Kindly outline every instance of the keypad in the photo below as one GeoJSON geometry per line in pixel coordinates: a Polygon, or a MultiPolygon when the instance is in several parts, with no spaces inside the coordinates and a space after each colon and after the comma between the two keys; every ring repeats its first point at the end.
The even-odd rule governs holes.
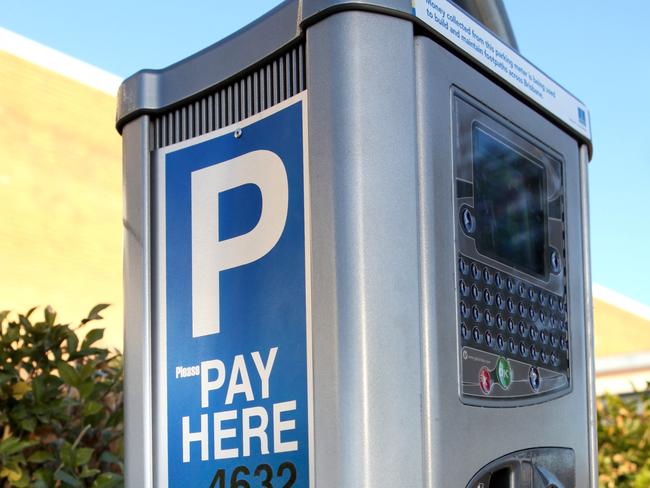
{"type": "Polygon", "coordinates": [[[465,256],[459,256],[459,309],[461,317],[460,336],[463,345],[500,355],[537,366],[557,371],[569,375],[569,347],[566,299],[476,261],[465,256]]]}

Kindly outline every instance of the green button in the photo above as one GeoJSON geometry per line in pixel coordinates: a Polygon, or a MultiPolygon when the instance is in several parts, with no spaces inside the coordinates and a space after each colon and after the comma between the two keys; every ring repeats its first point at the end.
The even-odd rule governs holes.
{"type": "Polygon", "coordinates": [[[496,370],[496,374],[497,380],[501,387],[507,390],[512,382],[512,371],[510,367],[509,362],[504,357],[500,357],[497,361],[496,370]]]}

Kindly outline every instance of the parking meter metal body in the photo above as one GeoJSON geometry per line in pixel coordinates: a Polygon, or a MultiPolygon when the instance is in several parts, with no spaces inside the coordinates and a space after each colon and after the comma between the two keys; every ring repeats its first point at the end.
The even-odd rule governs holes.
{"type": "Polygon", "coordinates": [[[447,1],[287,1],[241,31],[165,70],[140,72],[124,82],[119,93],[118,128],[124,140],[126,336],[126,482],[128,487],[242,486],[333,487],[597,487],[592,326],[589,263],[587,169],[591,148],[588,113],[582,104],[457,7],[447,1]]]}

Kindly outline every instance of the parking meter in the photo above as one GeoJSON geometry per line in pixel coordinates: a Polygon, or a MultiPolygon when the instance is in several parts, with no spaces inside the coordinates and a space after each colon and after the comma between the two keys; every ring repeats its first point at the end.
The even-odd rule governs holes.
{"type": "Polygon", "coordinates": [[[237,33],[166,69],[141,71],[124,82],[119,93],[117,124],[124,143],[126,335],[126,482],[128,487],[380,487],[557,488],[597,486],[593,353],[588,227],[587,165],[591,154],[590,119],[584,105],[463,10],[446,0],[289,0],[237,33]]]}

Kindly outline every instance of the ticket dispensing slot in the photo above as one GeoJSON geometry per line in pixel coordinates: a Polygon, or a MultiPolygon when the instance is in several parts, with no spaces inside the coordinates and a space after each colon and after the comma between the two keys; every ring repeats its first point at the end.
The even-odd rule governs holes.
{"type": "Polygon", "coordinates": [[[572,449],[552,448],[538,448],[519,451],[498,459],[481,469],[468,485],[468,488],[571,488],[575,487],[574,460],[574,453],[572,449]]]}

